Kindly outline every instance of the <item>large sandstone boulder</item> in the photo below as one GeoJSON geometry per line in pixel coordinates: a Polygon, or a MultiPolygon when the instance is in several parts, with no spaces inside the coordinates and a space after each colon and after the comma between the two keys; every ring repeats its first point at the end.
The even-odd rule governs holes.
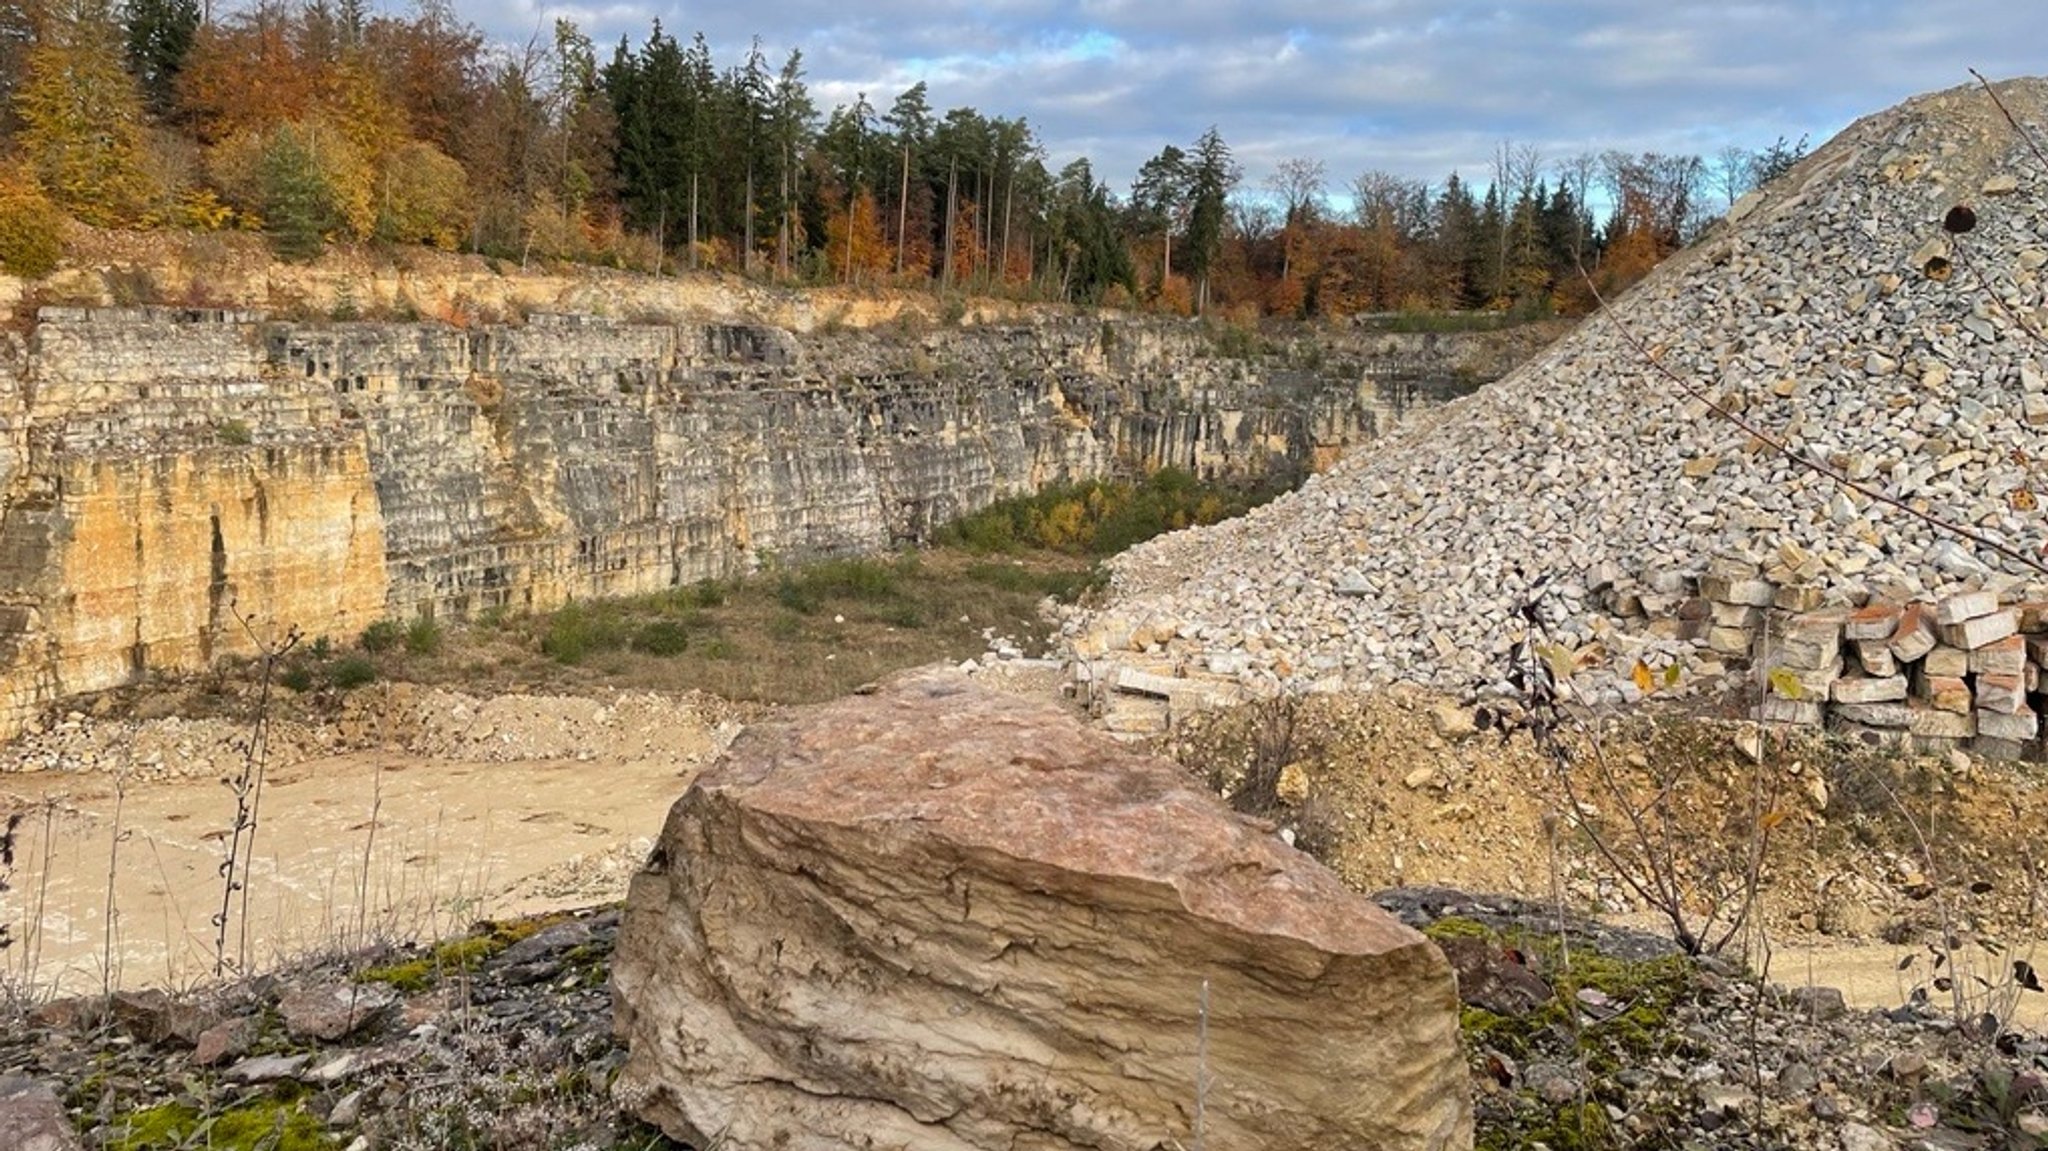
{"type": "Polygon", "coordinates": [[[920,676],[810,712],[793,724],[751,730],[674,805],[650,864],[633,882],[614,968],[617,1031],[631,1044],[619,1091],[640,1114],[691,1145],[722,1148],[1151,1149],[1202,1144],[1218,1149],[1388,1149],[1469,1147],[1471,1102],[1458,1044],[1455,981],[1441,953],[1316,864],[1187,784],[1173,765],[1132,753],[1047,706],[976,690],[953,678],[920,676]]]}

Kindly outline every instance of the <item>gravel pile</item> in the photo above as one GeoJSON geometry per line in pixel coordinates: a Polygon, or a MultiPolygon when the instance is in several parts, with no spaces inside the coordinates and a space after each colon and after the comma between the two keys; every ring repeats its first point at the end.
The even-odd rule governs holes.
{"type": "MultiPolygon", "coordinates": [[[[1657,364],[1791,446],[1885,493],[2037,556],[2048,536],[2040,505],[2048,494],[2048,170],[1980,87],[1929,94],[1855,124],[1771,188],[1740,203],[1724,226],[1513,375],[1347,459],[1293,495],[1232,523],[1157,539],[1116,560],[1113,603],[1066,626],[1069,647],[1080,658],[1143,652],[1259,690],[1406,680],[1458,688],[1495,674],[1516,637],[1515,608],[1538,580],[1548,581],[1542,605],[1560,638],[1581,646],[1603,639],[1609,654],[1694,662],[1691,644],[1628,638],[1607,607],[1630,590],[1669,596],[1717,556],[1736,556],[1823,588],[1833,602],[1918,598],[1989,585],[2015,595],[2040,574],[1796,467],[1680,389],[1657,364]],[[1952,237],[1943,222],[1958,203],[1974,208],[1974,229],[1952,237]]],[[[2048,140],[2048,80],[2001,84],[1999,94],[2036,139],[2048,140]]]]}

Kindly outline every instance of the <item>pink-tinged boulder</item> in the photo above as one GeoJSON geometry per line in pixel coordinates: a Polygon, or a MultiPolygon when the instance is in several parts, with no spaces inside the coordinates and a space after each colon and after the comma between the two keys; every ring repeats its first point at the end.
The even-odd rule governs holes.
{"type": "Polygon", "coordinates": [[[1196,1145],[1195,1114],[1209,1148],[1429,1149],[1469,1147],[1472,1104],[1457,1039],[1458,992],[1444,955],[1319,866],[1190,785],[1176,768],[1090,732],[1058,710],[933,676],[909,678],[746,735],[674,805],[650,863],[632,884],[613,972],[617,1030],[631,1048],[618,1088],[628,1105],[681,1141],[731,1150],[1099,1148],[1120,1151],[1196,1145]]]}

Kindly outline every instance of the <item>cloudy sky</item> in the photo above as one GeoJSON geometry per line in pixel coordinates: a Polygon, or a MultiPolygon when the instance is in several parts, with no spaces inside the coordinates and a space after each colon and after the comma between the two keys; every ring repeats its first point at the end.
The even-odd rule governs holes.
{"type": "Polygon", "coordinates": [[[1795,2],[1656,0],[982,0],[972,5],[923,0],[756,0],[690,5],[630,0],[456,0],[459,11],[498,39],[523,41],[561,15],[577,22],[608,53],[623,33],[639,43],[655,18],[680,39],[703,30],[723,66],[737,61],[755,34],[776,66],[792,47],[802,48],[813,95],[823,111],[863,93],[881,110],[915,81],[927,81],[933,107],[973,106],[985,114],[1028,118],[1046,147],[1051,168],[1085,154],[1114,189],[1125,192],[1138,166],[1168,142],[1186,146],[1213,123],[1256,183],[1290,156],[1324,160],[1333,188],[1372,168],[1436,183],[1454,169],[1483,182],[1488,158],[1502,140],[1536,147],[1548,163],[1587,150],[1670,151],[1710,156],[1728,143],[1755,148],[1809,133],[1816,146],[1852,120],[1918,92],[1970,82],[1969,67],[1995,77],[2048,71],[2048,1],[2034,0],[1802,0],[1795,2]]]}

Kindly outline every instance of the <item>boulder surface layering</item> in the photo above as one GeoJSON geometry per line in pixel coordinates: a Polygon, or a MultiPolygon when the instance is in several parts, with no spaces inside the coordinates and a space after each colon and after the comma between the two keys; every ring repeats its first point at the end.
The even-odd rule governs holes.
{"type": "Polygon", "coordinates": [[[1203,1139],[1215,1147],[1468,1148],[1472,1105],[1458,1044],[1456,983],[1441,953],[1314,862],[1189,784],[1172,764],[1133,753],[1049,706],[987,692],[942,675],[917,675],[816,710],[787,725],[752,729],[674,805],[650,864],[633,882],[614,972],[617,1028],[631,1049],[619,1092],[641,1115],[693,1145],[729,1148],[1088,1148],[1148,1150],[1203,1139]]]}

